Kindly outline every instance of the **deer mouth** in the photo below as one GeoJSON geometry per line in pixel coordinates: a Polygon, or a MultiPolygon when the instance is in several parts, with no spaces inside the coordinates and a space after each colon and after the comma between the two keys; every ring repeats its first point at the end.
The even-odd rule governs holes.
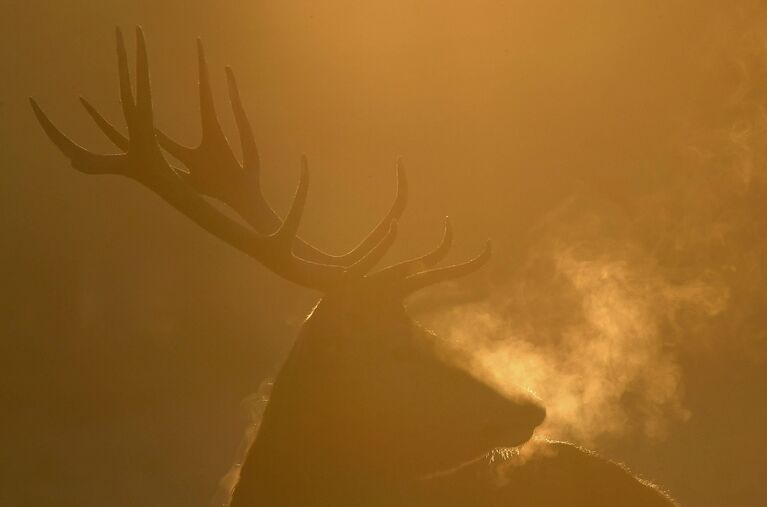
{"type": "Polygon", "coordinates": [[[428,465],[423,467],[420,479],[429,479],[450,473],[478,459],[495,449],[517,447],[525,443],[532,437],[535,427],[534,425],[518,425],[493,421],[475,428],[473,432],[460,439],[454,445],[441,447],[440,452],[429,454],[433,460],[428,465]]]}

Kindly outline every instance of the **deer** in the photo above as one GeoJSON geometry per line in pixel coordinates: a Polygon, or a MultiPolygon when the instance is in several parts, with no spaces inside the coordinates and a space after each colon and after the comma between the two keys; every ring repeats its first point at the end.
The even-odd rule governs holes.
{"type": "Polygon", "coordinates": [[[488,479],[494,466],[487,459],[495,450],[528,444],[547,413],[542,403],[532,395],[503,395],[465,371],[442,353],[437,336],[410,318],[403,300],[415,291],[473,273],[490,260],[491,242],[473,259],[439,268],[453,242],[452,226],[446,218],[441,242],[428,253],[375,270],[376,266],[393,243],[409,193],[403,163],[397,161],[395,200],[384,217],[355,248],[341,255],[329,254],[297,236],[308,193],[309,171],[306,157],[301,156],[298,188],[284,219],[275,212],[260,190],[260,156],[232,69],[226,68],[228,92],[242,151],[240,162],[223,131],[216,112],[203,46],[198,40],[201,141],[191,148],[174,140],[155,127],[147,50],[143,30],[136,29],[135,95],[133,90],[124,40],[119,27],[116,32],[120,103],[127,128],[127,136],[85,99],[80,99],[87,113],[121,153],[101,155],[78,145],[56,127],[33,98],[30,105],[45,134],[79,172],[94,175],[118,175],[137,181],[213,236],[246,255],[286,281],[323,294],[302,325],[290,353],[277,374],[255,441],[247,454],[231,498],[231,507],[273,506],[590,505],[674,505],[661,491],[611,462],[570,444],[547,442],[537,444],[555,450],[526,461],[504,485],[488,479]],[[601,487],[604,497],[590,491],[598,481],[586,484],[585,504],[557,500],[537,503],[538,493],[550,495],[565,474],[546,472],[546,468],[572,470],[595,461],[601,467],[589,477],[619,476],[624,488],[601,487]],[[242,220],[224,214],[211,200],[229,206],[242,220]],[[173,167],[167,160],[166,151],[186,167],[173,167]],[[625,499],[632,496],[651,499],[637,504],[625,499]]]}

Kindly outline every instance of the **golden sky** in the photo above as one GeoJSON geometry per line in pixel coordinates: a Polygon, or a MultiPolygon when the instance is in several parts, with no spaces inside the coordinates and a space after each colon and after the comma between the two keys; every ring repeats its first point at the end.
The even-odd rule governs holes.
{"type": "Polygon", "coordinates": [[[274,1],[36,2],[4,0],[0,31],[0,226],[2,230],[0,354],[8,362],[0,392],[7,416],[0,422],[11,458],[3,458],[0,504],[115,505],[114,495],[139,505],[195,505],[210,497],[229,465],[244,425],[240,402],[279,366],[316,295],[289,285],[201,232],[154,196],[127,180],[86,177],[73,171],[37,127],[26,99],[33,95],[62,129],[87,146],[109,150],[76,101],[84,95],[114,120],[119,118],[113,27],[142,25],[148,38],[158,125],[191,145],[198,137],[195,38],[204,39],[224,128],[234,131],[225,96],[224,65],[233,66],[262,152],[264,191],[279,210],[285,209],[297,180],[300,154],[309,156],[313,180],[302,235],[331,251],[349,249],[384,211],[394,191],[394,163],[401,155],[408,170],[411,200],[389,261],[418,253],[439,239],[443,215],[451,215],[457,235],[452,261],[476,252],[488,236],[495,240],[495,257],[483,273],[414,298],[412,311],[457,344],[477,374],[500,387],[524,384],[548,402],[552,433],[589,444],[664,485],[687,506],[762,505],[761,480],[767,467],[761,431],[767,421],[765,400],[767,241],[766,187],[767,9],[759,0],[646,2],[584,1],[274,1]]]}

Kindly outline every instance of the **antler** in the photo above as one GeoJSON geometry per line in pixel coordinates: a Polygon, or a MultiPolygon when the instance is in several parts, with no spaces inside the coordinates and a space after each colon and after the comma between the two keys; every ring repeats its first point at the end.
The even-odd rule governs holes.
{"type": "Polygon", "coordinates": [[[292,248],[305,204],[308,187],[308,171],[306,159],[302,158],[301,176],[295,198],[284,221],[274,233],[267,235],[257,233],[228,218],[213,207],[179,176],[177,171],[168,164],[162,153],[155,134],[150,82],[145,40],[141,29],[137,28],[137,80],[135,101],[132,93],[125,48],[120,29],[117,30],[117,48],[122,108],[128,128],[128,138],[124,137],[86,102],[86,108],[111,139],[126,152],[114,155],[100,155],[89,151],[76,144],[54,126],[34,100],[30,99],[35,115],[50,139],[69,159],[74,168],[87,174],[116,174],[130,177],[149,188],[186,216],[215,236],[257,260],[283,278],[307,287],[324,290],[338,283],[350,274],[362,275],[379,260],[393,240],[396,228],[393,220],[379,242],[365,252],[348,270],[332,265],[311,262],[294,256],[292,248]]]}
{"type": "Polygon", "coordinates": [[[202,46],[199,47],[202,140],[197,148],[184,147],[155,129],[146,45],[142,30],[137,27],[137,83],[135,100],[132,92],[125,47],[120,29],[116,32],[121,104],[128,129],[127,137],[105,119],[89,102],[81,98],[85,109],[108,138],[125,153],[109,155],[96,154],[78,145],[56,128],[34,100],[30,99],[35,115],[49,138],[68,158],[75,169],[88,174],[115,174],[131,178],[147,187],[208,232],[253,258],[283,278],[309,288],[327,290],[351,278],[368,277],[371,283],[388,285],[404,295],[428,285],[471,273],[490,258],[490,242],[480,255],[467,262],[437,269],[430,269],[446,255],[452,242],[452,230],[446,218],[443,240],[431,253],[390,266],[372,275],[366,275],[389,249],[396,235],[396,220],[402,212],[407,199],[407,187],[401,160],[397,165],[397,197],[386,217],[355,249],[343,256],[332,256],[297,238],[297,232],[306,201],[308,186],[308,165],[305,157],[301,157],[301,174],[294,201],[282,222],[260,192],[258,154],[250,123],[244,111],[232,71],[227,69],[230,97],[242,145],[243,163],[238,162],[220,126],[215,111],[202,46]],[[201,194],[221,200],[240,214],[256,231],[228,218],[203,198],[201,194]],[[164,157],[160,145],[186,165],[188,172],[171,167],[164,157]],[[294,254],[294,247],[301,252],[299,256],[294,254]]]}

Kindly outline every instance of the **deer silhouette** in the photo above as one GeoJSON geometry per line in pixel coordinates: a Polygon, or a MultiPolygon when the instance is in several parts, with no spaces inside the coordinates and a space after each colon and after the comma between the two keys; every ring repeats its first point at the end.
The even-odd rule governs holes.
{"type": "MultiPolygon", "coordinates": [[[[513,447],[527,442],[545,417],[545,409],[532,397],[505,397],[441,357],[436,335],[416,324],[405,311],[402,299],[421,288],[472,273],[490,258],[490,244],[475,258],[455,265],[435,267],[452,244],[452,229],[446,220],[442,242],[429,253],[371,272],[395,239],[397,221],[407,201],[407,186],[402,163],[397,164],[397,195],[388,213],[357,247],[340,257],[328,254],[296,237],[307,196],[308,174],[306,158],[302,158],[298,190],[284,220],[277,216],[259,190],[259,155],[232,71],[227,69],[230,98],[242,148],[242,162],[238,161],[220,126],[214,105],[202,45],[198,45],[202,139],[198,147],[184,147],[155,128],[146,47],[142,29],[137,29],[136,97],[132,92],[124,41],[118,28],[117,48],[121,103],[129,134],[124,135],[83,98],[83,105],[104,133],[123,153],[112,155],[98,155],[77,145],[55,127],[32,98],[30,105],[48,137],[79,171],[90,174],[114,174],[129,177],[147,187],[199,226],[292,283],[322,292],[323,296],[304,322],[294,346],[278,374],[255,441],[241,470],[240,479],[231,499],[231,507],[278,506],[577,505],[581,503],[536,503],[534,492],[524,497],[521,489],[548,489],[545,477],[559,477],[555,474],[532,475],[530,465],[520,466],[520,474],[545,478],[532,486],[533,480],[510,480],[508,485],[492,485],[486,480],[488,465],[474,459],[500,447],[513,447]],[[207,198],[215,199],[231,207],[248,225],[221,213],[207,198]],[[181,161],[187,169],[173,168],[166,160],[163,149],[181,161]]],[[[655,503],[609,502],[617,496],[604,496],[606,502],[587,505],[668,505],[661,494],[618,467],[574,447],[538,461],[566,468],[596,460],[634,489],[659,500],[655,503]]]]}

